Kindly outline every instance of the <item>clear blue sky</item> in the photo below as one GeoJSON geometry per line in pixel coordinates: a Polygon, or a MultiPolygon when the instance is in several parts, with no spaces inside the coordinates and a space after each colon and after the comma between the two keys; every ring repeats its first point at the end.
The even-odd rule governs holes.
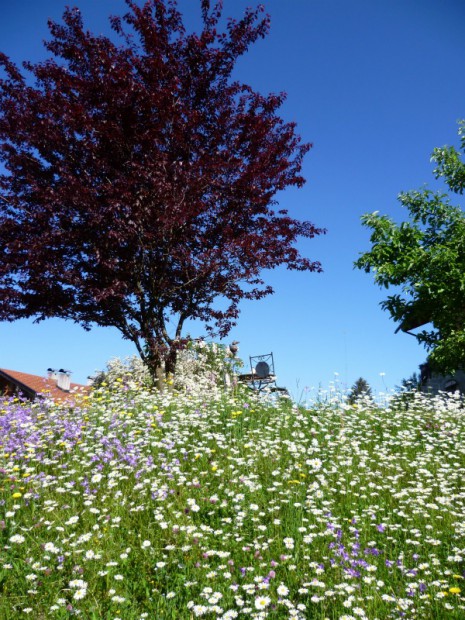
{"type": "MultiPolygon", "coordinates": [[[[361,375],[379,392],[396,385],[415,371],[427,354],[410,335],[394,334],[396,326],[379,306],[386,293],[376,288],[371,277],[351,267],[360,252],[369,249],[369,232],[359,225],[362,213],[378,210],[400,220],[405,217],[395,198],[400,191],[418,188],[426,183],[434,186],[429,158],[434,146],[457,144],[456,121],[465,116],[465,36],[465,2],[459,0],[270,0],[263,2],[272,19],[271,34],[251,48],[237,67],[237,76],[261,92],[287,91],[288,99],[281,111],[284,119],[296,122],[303,139],[315,145],[306,158],[304,169],[307,184],[300,190],[287,191],[279,196],[280,204],[298,218],[310,220],[329,231],[326,236],[300,243],[302,253],[323,263],[324,274],[311,274],[276,270],[265,275],[276,294],[261,301],[243,303],[240,319],[227,341],[239,340],[241,357],[274,351],[278,380],[296,396],[306,387],[326,386],[337,377],[341,386],[350,385],[361,375]]],[[[71,368],[74,380],[82,382],[111,357],[134,354],[133,346],[112,329],[96,327],[89,333],[69,321],[51,320],[36,325],[29,321],[0,324],[0,367],[43,375],[47,366],[71,368]]],[[[48,36],[46,19],[60,20],[65,2],[61,0],[0,1],[0,49],[17,62],[45,58],[41,41],[48,36]]],[[[124,0],[78,0],[66,3],[80,7],[87,27],[95,33],[109,33],[107,16],[124,12],[124,0]]],[[[182,0],[179,4],[189,26],[198,24],[198,0],[182,0]]],[[[224,0],[224,16],[239,16],[254,0],[224,0]]],[[[196,325],[190,333],[202,335],[196,325]]]]}

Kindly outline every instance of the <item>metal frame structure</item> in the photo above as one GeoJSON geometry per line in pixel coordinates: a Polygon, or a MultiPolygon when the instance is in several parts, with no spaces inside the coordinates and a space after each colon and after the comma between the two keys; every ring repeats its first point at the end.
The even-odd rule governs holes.
{"type": "Polygon", "coordinates": [[[276,381],[273,352],[266,354],[249,357],[250,363],[250,373],[238,375],[239,380],[246,384],[251,389],[258,392],[261,392],[267,389],[271,392],[280,392],[284,394],[288,393],[286,388],[276,387],[276,381]]]}
{"type": "Polygon", "coordinates": [[[276,387],[276,378],[275,374],[273,353],[272,353],[249,357],[251,373],[249,383],[249,387],[259,392],[267,388],[272,386],[276,387]]]}

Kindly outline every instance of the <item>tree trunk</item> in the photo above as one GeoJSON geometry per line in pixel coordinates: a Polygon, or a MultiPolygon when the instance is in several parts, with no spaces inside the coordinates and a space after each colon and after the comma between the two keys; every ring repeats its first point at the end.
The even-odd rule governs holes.
{"type": "Polygon", "coordinates": [[[159,353],[154,353],[152,348],[152,351],[147,354],[146,353],[142,359],[147,366],[153,381],[154,385],[159,391],[163,391],[165,388],[165,379],[166,377],[164,369],[164,361],[162,357],[159,353]]]}
{"type": "Polygon", "coordinates": [[[164,358],[160,356],[152,357],[146,360],[151,375],[155,386],[160,391],[165,391],[167,384],[167,380],[173,378],[175,373],[177,358],[177,351],[176,346],[172,345],[164,358]]]}
{"type": "Polygon", "coordinates": [[[145,338],[145,346],[143,347],[136,341],[136,345],[143,361],[147,366],[153,381],[155,387],[160,391],[165,391],[168,378],[173,378],[176,368],[178,344],[177,341],[171,341],[169,345],[155,337],[145,338]]]}
{"type": "Polygon", "coordinates": [[[152,377],[154,382],[155,387],[161,392],[164,391],[165,387],[165,373],[163,372],[163,368],[161,364],[156,367],[152,373],[152,377]]]}
{"type": "Polygon", "coordinates": [[[173,343],[165,359],[165,373],[167,378],[174,375],[176,367],[177,357],[177,350],[174,343],[173,343]]]}

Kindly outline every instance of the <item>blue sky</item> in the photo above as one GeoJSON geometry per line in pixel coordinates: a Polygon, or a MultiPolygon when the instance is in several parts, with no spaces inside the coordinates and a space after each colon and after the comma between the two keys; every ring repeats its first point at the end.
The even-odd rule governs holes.
{"type": "MultiPolygon", "coordinates": [[[[263,300],[243,303],[239,322],[226,341],[240,340],[240,357],[273,352],[280,385],[285,385],[298,399],[305,388],[325,388],[336,379],[342,388],[363,375],[377,392],[391,389],[415,372],[427,353],[409,334],[395,334],[396,325],[378,305],[387,293],[376,288],[371,276],[352,269],[359,252],[369,249],[369,232],[359,224],[362,213],[378,210],[400,221],[406,216],[396,200],[398,192],[434,184],[430,154],[435,146],[458,143],[456,120],[465,117],[465,39],[463,35],[465,3],[460,0],[270,0],[263,2],[272,19],[270,36],[254,45],[237,66],[236,76],[262,92],[288,92],[281,114],[287,120],[296,122],[302,138],[314,144],[304,163],[305,187],[279,195],[280,205],[298,219],[308,219],[328,230],[327,235],[298,244],[303,254],[323,263],[324,274],[313,274],[276,270],[266,274],[266,280],[275,288],[275,294],[263,300]]],[[[49,366],[73,369],[73,380],[82,382],[114,356],[122,357],[135,353],[133,345],[121,338],[116,330],[96,327],[89,333],[72,323],[54,319],[37,324],[25,320],[0,324],[0,367],[42,375],[49,366]]],[[[0,49],[15,61],[44,59],[42,40],[47,37],[47,18],[60,19],[66,2],[59,0],[35,0],[31,2],[0,1],[0,49]]],[[[123,0],[77,0],[68,4],[80,7],[87,27],[95,33],[108,33],[108,14],[120,14],[126,9],[123,0]]],[[[181,0],[179,5],[190,28],[199,23],[198,0],[181,0]]],[[[239,17],[246,6],[256,4],[251,0],[224,0],[224,16],[239,17]]],[[[197,326],[192,326],[192,336],[202,335],[197,326]]]]}

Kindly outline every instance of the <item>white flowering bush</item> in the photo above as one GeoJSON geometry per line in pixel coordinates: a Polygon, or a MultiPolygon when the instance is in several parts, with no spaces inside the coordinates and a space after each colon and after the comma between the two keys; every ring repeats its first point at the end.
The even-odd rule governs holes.
{"type": "MultiPolygon", "coordinates": [[[[218,396],[224,387],[235,387],[237,372],[243,365],[241,360],[233,356],[228,346],[214,343],[208,343],[202,340],[190,340],[185,347],[178,352],[175,377],[167,377],[167,383],[177,390],[218,396]]],[[[98,373],[94,380],[94,387],[106,386],[113,387],[123,384],[133,389],[139,386],[152,386],[152,380],[147,367],[138,355],[133,355],[124,359],[114,358],[109,361],[105,371],[98,373]]]]}
{"type": "Polygon", "coordinates": [[[93,380],[93,387],[107,386],[112,387],[122,383],[133,389],[139,386],[145,386],[147,387],[152,385],[152,380],[147,367],[139,356],[133,355],[123,359],[115,357],[108,361],[106,369],[97,373],[93,380]]]}
{"type": "Polygon", "coordinates": [[[207,393],[219,395],[224,387],[232,387],[236,385],[236,373],[242,366],[242,361],[233,356],[228,346],[198,340],[189,342],[185,349],[179,351],[175,375],[173,379],[175,388],[193,393],[207,393]]]}

